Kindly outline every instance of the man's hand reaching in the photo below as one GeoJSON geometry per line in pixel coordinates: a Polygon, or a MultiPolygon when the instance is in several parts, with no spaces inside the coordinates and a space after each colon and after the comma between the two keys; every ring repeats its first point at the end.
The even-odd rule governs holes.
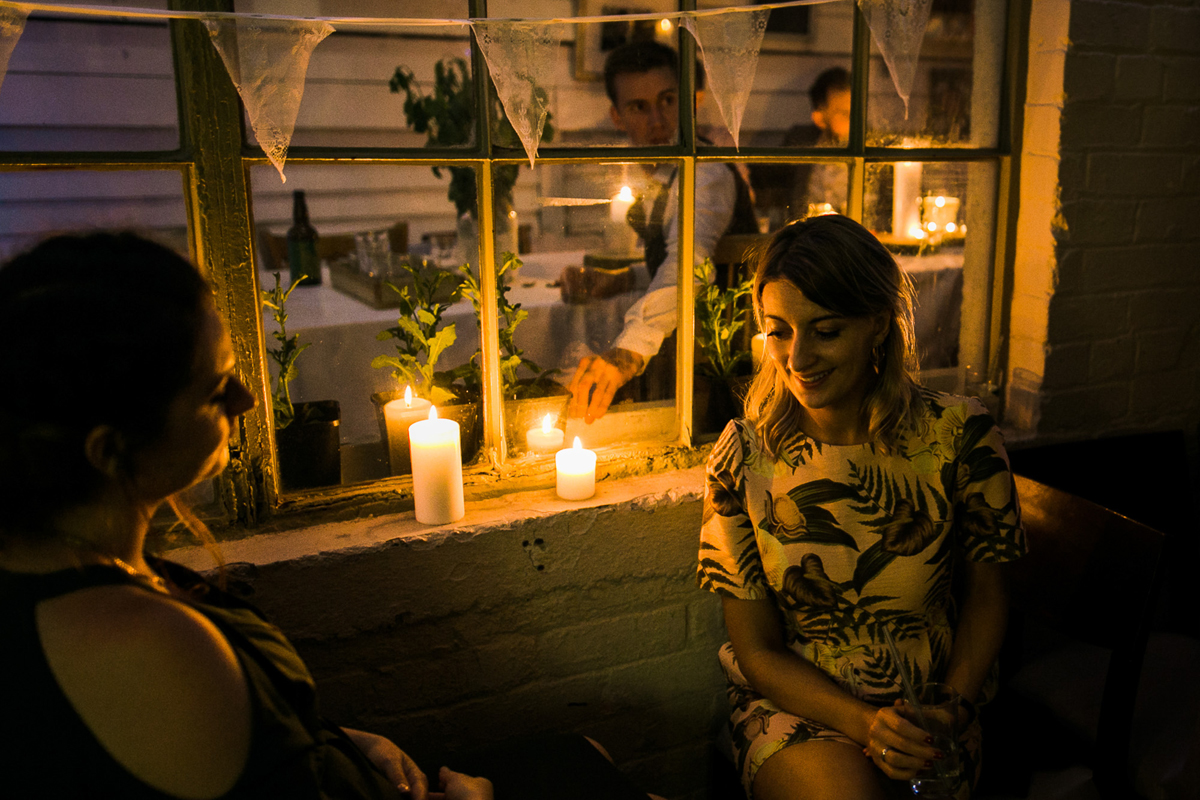
{"type": "Polygon", "coordinates": [[[641,371],[644,361],[642,356],[629,350],[615,348],[599,356],[589,357],[582,359],[568,388],[572,395],[569,411],[571,417],[583,417],[588,424],[601,417],[606,413],[616,392],[641,371]]]}

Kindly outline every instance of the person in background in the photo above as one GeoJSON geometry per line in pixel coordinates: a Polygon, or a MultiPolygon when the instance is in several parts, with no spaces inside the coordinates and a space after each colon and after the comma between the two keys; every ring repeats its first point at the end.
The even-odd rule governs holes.
{"type": "MultiPolygon", "coordinates": [[[[783,145],[791,147],[846,147],[849,137],[851,98],[850,72],[841,67],[832,67],[820,73],[809,89],[812,125],[794,126],[785,134],[783,145]]],[[[845,214],[847,195],[847,173],[842,165],[796,165],[794,170],[790,208],[793,217],[804,217],[813,205],[823,208],[827,203],[832,211],[845,214]]]]}
{"type": "Polygon", "coordinates": [[[911,286],[888,251],[862,225],[837,214],[791,222],[775,235],[756,269],[753,294],[755,316],[768,341],[740,418],[729,423],[709,458],[698,570],[699,585],[720,595],[730,641],[718,653],[728,684],[733,748],[745,790],[754,800],[871,799],[909,792],[905,782],[947,755],[901,713],[902,669],[886,639],[889,631],[912,682],[948,682],[963,699],[962,775],[955,797],[968,797],[979,766],[980,727],[973,709],[988,700],[996,687],[995,662],[1006,627],[1007,589],[1002,563],[1021,557],[1025,547],[1016,493],[999,429],[978,400],[927,391],[916,383],[911,286]]]}
{"type": "MultiPolygon", "coordinates": [[[[228,436],[256,400],[238,378],[234,352],[209,287],[191,263],[166,248],[129,233],[55,237],[0,267],[0,469],[0,641],[4,642],[0,681],[7,688],[0,758],[5,796],[157,798],[343,798],[494,800],[491,781],[442,767],[433,788],[423,771],[389,739],[339,726],[320,716],[313,678],[285,636],[253,607],[177,564],[144,554],[151,517],[181,491],[219,475],[229,460],[228,436]]],[[[516,751],[502,761],[518,776],[498,798],[575,796],[625,800],[647,800],[586,739],[556,736],[549,770],[528,769],[531,748],[516,751]],[[536,791],[534,773],[561,779],[552,792],[536,791]]],[[[212,541],[194,515],[176,509],[195,532],[212,541]]]]}
{"type": "MultiPolygon", "coordinates": [[[[623,329],[608,352],[581,359],[569,386],[572,397],[568,413],[590,423],[605,414],[617,390],[642,373],[676,327],[676,290],[680,270],[678,248],[678,178],[676,164],[644,165],[650,189],[630,207],[627,219],[643,241],[646,266],[651,278],[647,293],[626,312],[623,329]]],[[[636,148],[677,143],[679,128],[678,106],[679,58],[671,47],[652,41],[637,41],[612,50],[605,63],[605,84],[612,120],[636,148]]],[[[728,233],[758,233],[748,184],[733,166],[703,162],[696,167],[696,192],[694,260],[697,265],[713,254],[717,241],[728,233]]]]}

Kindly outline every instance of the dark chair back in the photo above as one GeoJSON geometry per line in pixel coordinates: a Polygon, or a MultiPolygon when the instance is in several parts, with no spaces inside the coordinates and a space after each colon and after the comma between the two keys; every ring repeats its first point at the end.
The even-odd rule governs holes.
{"type": "Polygon", "coordinates": [[[1011,581],[1013,621],[1009,632],[1019,637],[1025,623],[1037,623],[1067,637],[1111,650],[1111,655],[1104,683],[1092,760],[1094,781],[1103,798],[1129,796],[1128,763],[1133,713],[1158,582],[1164,537],[1160,532],[1079,497],[1020,476],[1015,476],[1029,554],[1011,565],[1011,581]]]}

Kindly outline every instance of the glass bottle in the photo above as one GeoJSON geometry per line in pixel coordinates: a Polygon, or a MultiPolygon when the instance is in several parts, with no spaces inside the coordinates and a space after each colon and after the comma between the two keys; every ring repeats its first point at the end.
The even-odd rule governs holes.
{"type": "Polygon", "coordinates": [[[315,285],[321,283],[320,261],[317,252],[318,233],[310,222],[304,191],[294,191],[293,196],[293,224],[286,234],[290,277],[293,282],[305,275],[300,285],[315,285]]]}

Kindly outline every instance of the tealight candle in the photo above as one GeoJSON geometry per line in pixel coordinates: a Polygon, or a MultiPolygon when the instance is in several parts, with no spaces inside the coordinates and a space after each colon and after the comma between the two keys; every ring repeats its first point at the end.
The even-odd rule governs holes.
{"type": "Polygon", "coordinates": [[[575,437],[573,448],[559,450],[556,455],[556,470],[557,474],[556,489],[559,497],[566,500],[583,500],[592,497],[595,492],[595,480],[596,452],[582,448],[580,437],[575,437]]]}
{"type": "Polygon", "coordinates": [[[416,520],[424,524],[436,525],[456,521],[465,515],[459,423],[449,419],[438,419],[436,406],[430,406],[428,419],[414,422],[408,432],[412,469],[416,520]]]}
{"type": "Polygon", "coordinates": [[[414,396],[410,386],[406,386],[404,398],[388,402],[383,408],[387,432],[389,459],[392,475],[408,474],[411,470],[409,442],[409,430],[411,425],[426,418],[432,405],[430,401],[414,396]]]}
{"type": "Polygon", "coordinates": [[[564,438],[564,431],[553,426],[553,420],[551,414],[546,414],[542,421],[541,427],[531,429],[526,432],[526,443],[528,451],[543,453],[553,452],[561,448],[564,438]]]}

